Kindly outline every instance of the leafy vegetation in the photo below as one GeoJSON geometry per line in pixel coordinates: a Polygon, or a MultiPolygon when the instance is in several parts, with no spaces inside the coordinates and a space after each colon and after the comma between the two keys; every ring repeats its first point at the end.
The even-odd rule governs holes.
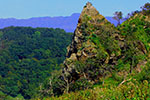
{"type": "Polygon", "coordinates": [[[150,67],[148,62],[147,65],[143,68],[141,73],[139,73],[133,72],[126,77],[126,79],[122,79],[123,75],[117,75],[121,72],[118,73],[114,72],[111,76],[107,76],[105,79],[105,84],[100,83],[97,85],[98,84],[93,85],[93,88],[91,89],[87,89],[74,92],[70,92],[69,94],[65,94],[59,97],[44,98],[47,100],[62,100],[64,99],[69,100],[67,99],[74,100],[79,100],[77,99],[83,100],[87,100],[85,99],[92,100],[107,100],[105,99],[124,100],[128,99],[131,100],[133,99],[138,100],[145,100],[143,99],[149,100],[150,98],[150,94],[149,96],[150,90],[149,92],[150,86],[149,74],[150,70],[149,69],[150,67]]]}
{"type": "Polygon", "coordinates": [[[149,100],[150,98],[149,99],[150,94],[149,96],[150,90],[149,92],[150,87],[148,82],[146,81],[141,82],[143,83],[139,83],[138,81],[130,82],[132,81],[128,82],[120,87],[114,86],[113,88],[112,84],[114,83],[104,85],[104,87],[96,87],[92,89],[88,89],[83,91],[73,92],[72,92],[68,94],[64,94],[63,96],[57,97],[45,98],[45,100],[80,100],[78,99],[83,100],[106,100],[106,99],[110,100],[114,99],[112,100],[133,100],[131,99],[136,100],[146,100],[144,99],[149,100]]]}
{"type": "Polygon", "coordinates": [[[7,95],[9,95],[15,97],[19,94],[23,96],[24,98],[29,99],[32,97],[36,96],[39,86],[47,77],[51,76],[51,71],[60,69],[59,64],[62,63],[65,58],[66,52],[66,48],[69,44],[71,40],[72,35],[71,33],[67,33],[63,30],[62,29],[42,28],[19,27],[7,27],[9,28],[1,29],[0,32],[1,35],[0,40],[0,91],[1,91],[7,95]]]}

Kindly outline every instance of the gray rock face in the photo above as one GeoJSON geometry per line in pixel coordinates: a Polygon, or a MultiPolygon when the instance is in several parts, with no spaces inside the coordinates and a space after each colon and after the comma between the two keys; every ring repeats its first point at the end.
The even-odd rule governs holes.
{"type": "MultiPolygon", "coordinates": [[[[74,33],[74,34],[71,45],[67,48],[67,57],[65,61],[64,60],[64,65],[65,67],[63,72],[66,73],[72,73],[74,69],[74,62],[77,61],[83,61],[83,62],[87,59],[96,56],[97,53],[96,44],[92,43],[90,40],[86,39],[86,37],[91,35],[94,32],[90,31],[93,30],[92,26],[100,27],[106,23],[108,23],[108,21],[101,15],[99,13],[96,9],[96,7],[95,9],[89,1],[84,7],[82,12],[79,18],[77,27],[74,33]]],[[[97,34],[99,34],[98,32],[97,34]]],[[[96,35],[96,32],[95,33],[96,35]]]]}

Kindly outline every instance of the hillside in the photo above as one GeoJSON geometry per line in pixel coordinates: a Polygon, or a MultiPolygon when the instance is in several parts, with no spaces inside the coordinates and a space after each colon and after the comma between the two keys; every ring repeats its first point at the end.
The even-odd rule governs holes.
{"type": "Polygon", "coordinates": [[[77,26],[75,30],[73,35],[70,33],[66,33],[63,29],[41,28],[37,28],[11,27],[5,28],[0,30],[0,56],[0,66],[1,70],[0,77],[0,99],[5,100],[25,100],[23,99],[32,100],[149,100],[150,98],[150,3],[148,3],[143,6],[141,11],[136,11],[130,15],[130,18],[125,21],[120,25],[116,26],[109,22],[104,16],[100,14],[94,6],[89,2],[84,6],[84,7],[79,17],[77,26]],[[72,36],[72,42],[70,41],[72,36]],[[66,48],[67,46],[67,52],[65,48],[66,48]]]}
{"type": "Polygon", "coordinates": [[[49,81],[45,82],[40,90],[41,92],[41,99],[43,98],[46,100],[80,100],[112,100],[110,99],[119,100],[127,100],[125,99],[132,100],[150,100],[150,83],[149,85],[150,79],[149,75],[150,71],[150,57],[149,53],[150,47],[150,28],[149,15],[144,13],[147,11],[141,11],[132,15],[128,20],[124,22],[120,25],[116,27],[113,25],[93,7],[91,3],[88,2],[84,7],[82,12],[79,18],[78,24],[73,37],[72,42],[67,49],[67,57],[64,62],[62,71],[56,74],[53,74],[49,81]],[[47,82],[51,82],[51,84],[47,84],[47,82]],[[53,96],[50,99],[49,96],[53,96]]]}
{"type": "MultiPolygon", "coordinates": [[[[35,28],[39,27],[52,28],[59,28],[63,29],[67,32],[74,32],[75,29],[78,22],[78,19],[80,15],[80,13],[74,13],[70,16],[62,17],[64,16],[56,17],[36,17],[28,19],[20,19],[10,18],[4,19],[0,19],[0,27],[1,29],[7,27],[14,26],[27,27],[31,27],[35,28]]],[[[117,25],[117,21],[115,20],[111,17],[106,17],[106,19],[107,19],[112,23],[116,25],[117,25]]],[[[125,21],[126,20],[122,20],[121,22],[125,21]]]]}
{"type": "Polygon", "coordinates": [[[11,97],[22,96],[26,99],[29,99],[37,94],[39,85],[47,78],[51,76],[52,71],[60,69],[59,64],[61,64],[65,58],[66,52],[66,48],[69,44],[71,41],[72,33],[66,33],[63,29],[41,28],[19,27],[9,27],[0,30],[0,100],[1,100],[5,99],[2,97],[7,97],[6,100],[11,99],[8,100],[12,100],[12,98],[6,96],[13,96],[11,97]]]}

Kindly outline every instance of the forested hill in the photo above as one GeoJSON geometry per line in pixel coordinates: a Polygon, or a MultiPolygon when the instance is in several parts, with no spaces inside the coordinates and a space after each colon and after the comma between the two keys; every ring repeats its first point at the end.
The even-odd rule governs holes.
{"type": "MultiPolygon", "coordinates": [[[[9,27],[0,30],[0,100],[2,100],[8,95],[15,97],[18,95],[22,96],[27,99],[31,98],[32,97],[39,91],[36,90],[40,87],[39,86],[46,78],[50,76],[52,71],[60,69],[59,64],[62,63],[65,58],[66,52],[66,47],[70,44],[72,36],[72,33],[66,33],[63,29],[41,28],[19,27],[9,27]]],[[[8,97],[5,99],[11,98],[8,100],[12,100],[12,98],[8,97]]]]}

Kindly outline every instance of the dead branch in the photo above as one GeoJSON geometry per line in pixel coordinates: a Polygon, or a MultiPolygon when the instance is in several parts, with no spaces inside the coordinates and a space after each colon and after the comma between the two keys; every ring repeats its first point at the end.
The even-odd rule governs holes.
{"type": "Polygon", "coordinates": [[[124,79],[118,86],[119,87],[126,82],[131,80],[132,78],[128,79],[129,80],[124,79]]]}

